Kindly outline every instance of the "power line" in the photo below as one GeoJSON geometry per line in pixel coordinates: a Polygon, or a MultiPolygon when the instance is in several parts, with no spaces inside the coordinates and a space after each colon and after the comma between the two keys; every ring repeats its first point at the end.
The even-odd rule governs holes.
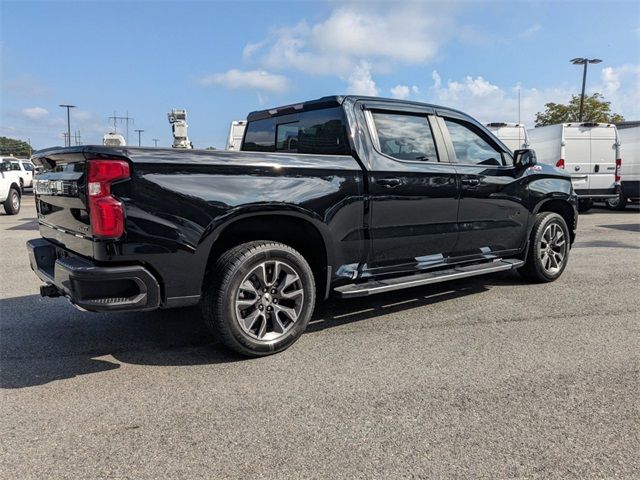
{"type": "Polygon", "coordinates": [[[129,142],[129,121],[134,124],[134,118],[130,117],[129,118],[128,111],[127,111],[125,116],[118,116],[114,110],[114,115],[108,118],[113,121],[114,127],[114,133],[118,132],[117,131],[117,121],[124,121],[126,126],[126,134],[125,138],[127,145],[129,142]]]}

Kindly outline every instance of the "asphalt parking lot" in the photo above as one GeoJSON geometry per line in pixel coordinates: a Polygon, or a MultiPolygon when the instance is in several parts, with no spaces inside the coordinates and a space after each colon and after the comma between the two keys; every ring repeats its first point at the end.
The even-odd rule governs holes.
{"type": "Polygon", "coordinates": [[[622,214],[596,209],[580,217],[579,233],[567,269],[559,282],[543,285],[526,284],[515,274],[484,277],[352,301],[331,301],[318,307],[308,331],[290,350],[268,358],[247,360],[223,349],[200,325],[195,309],[138,314],[95,314],[79,312],[62,299],[41,299],[38,294],[39,281],[30,270],[23,242],[38,235],[33,196],[26,195],[20,216],[1,215],[0,351],[0,478],[274,478],[469,477],[638,478],[640,474],[640,325],[640,215],[637,206],[622,214]]]}

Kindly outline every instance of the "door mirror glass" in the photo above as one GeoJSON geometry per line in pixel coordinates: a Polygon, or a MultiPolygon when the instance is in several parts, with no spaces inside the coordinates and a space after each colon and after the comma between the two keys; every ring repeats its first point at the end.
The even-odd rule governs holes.
{"type": "Polygon", "coordinates": [[[537,164],[537,158],[534,150],[530,149],[520,149],[514,151],[514,164],[517,166],[527,168],[531,167],[537,164]]]}

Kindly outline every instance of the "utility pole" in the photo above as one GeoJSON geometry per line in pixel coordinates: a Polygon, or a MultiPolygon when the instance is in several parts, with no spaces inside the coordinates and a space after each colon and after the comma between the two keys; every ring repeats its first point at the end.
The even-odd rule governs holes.
{"type": "Polygon", "coordinates": [[[597,58],[593,59],[583,58],[578,57],[571,60],[570,62],[575,65],[584,65],[583,74],[581,96],[579,112],[579,122],[583,122],[583,109],[584,105],[585,89],[587,72],[587,68],[589,63],[593,64],[597,64],[602,62],[602,60],[597,58]]]}
{"type": "Polygon", "coordinates": [[[64,138],[65,146],[70,146],[70,141],[68,135],[70,135],[66,132],[63,132],[62,134],[64,138]]]}
{"type": "Polygon", "coordinates": [[[65,146],[71,146],[71,141],[70,120],[70,109],[75,107],[74,105],[62,104],[61,103],[60,107],[68,109],[67,110],[67,134],[65,138],[65,146]]]}
{"type": "Polygon", "coordinates": [[[155,138],[151,140],[154,142],[154,147],[158,148],[157,147],[159,139],[155,138]]]}
{"type": "Polygon", "coordinates": [[[78,131],[74,133],[75,143],[76,147],[78,145],[82,145],[81,138],[81,133],[79,129],[78,131]]]}
{"type": "Polygon", "coordinates": [[[141,146],[141,133],[145,131],[142,129],[135,129],[134,131],[138,133],[139,147],[141,146]]]}

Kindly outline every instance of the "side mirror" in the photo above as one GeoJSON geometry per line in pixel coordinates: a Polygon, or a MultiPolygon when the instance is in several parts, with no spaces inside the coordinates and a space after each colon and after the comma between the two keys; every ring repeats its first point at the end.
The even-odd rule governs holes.
{"type": "Polygon", "coordinates": [[[514,151],[514,165],[519,167],[528,168],[533,166],[537,164],[537,158],[534,150],[530,149],[520,149],[514,151]]]}

